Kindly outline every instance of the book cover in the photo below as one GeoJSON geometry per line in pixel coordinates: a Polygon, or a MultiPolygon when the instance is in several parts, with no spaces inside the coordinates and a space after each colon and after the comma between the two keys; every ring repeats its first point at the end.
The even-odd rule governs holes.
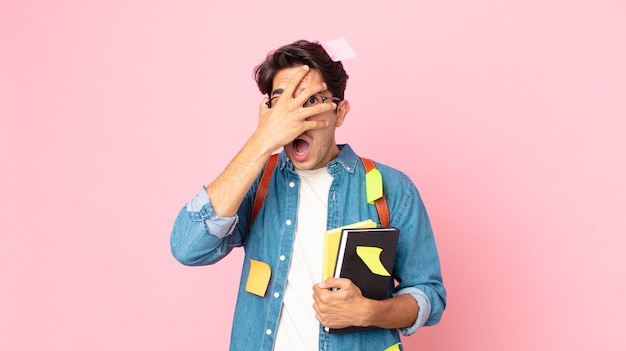
{"type": "MultiPolygon", "coordinates": [[[[337,259],[334,276],[349,279],[360,288],[364,297],[379,300],[388,298],[393,278],[392,276],[397,244],[399,236],[399,230],[395,228],[372,228],[370,229],[343,229],[337,259]]],[[[376,327],[350,327],[339,329],[325,329],[330,333],[341,333],[372,329],[376,327]]]]}
{"type": "Polygon", "coordinates": [[[339,248],[342,230],[350,228],[375,228],[378,224],[370,219],[362,221],[328,230],[324,233],[324,245],[323,258],[322,277],[322,281],[334,275],[336,260],[337,262],[337,255],[339,248]]]}

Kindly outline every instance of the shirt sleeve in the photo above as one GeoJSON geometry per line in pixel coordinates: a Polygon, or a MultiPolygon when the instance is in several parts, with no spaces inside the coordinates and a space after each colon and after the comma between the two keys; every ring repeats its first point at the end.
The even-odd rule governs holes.
{"type": "Polygon", "coordinates": [[[419,308],[418,315],[415,322],[412,326],[405,328],[399,329],[399,332],[404,336],[409,336],[413,334],[422,326],[426,323],[430,315],[431,309],[431,305],[430,300],[426,294],[419,289],[412,287],[406,287],[393,294],[393,296],[397,296],[403,294],[408,294],[414,297],[418,304],[419,308]]]}
{"type": "MultiPolygon", "coordinates": [[[[214,215],[204,219],[210,233],[221,239],[229,235],[233,230],[237,222],[237,216],[227,217],[218,216],[213,213],[214,215]]],[[[202,208],[208,205],[210,206],[210,199],[206,190],[205,186],[202,186],[195,196],[187,203],[186,208],[188,212],[201,212],[202,208]]]]}

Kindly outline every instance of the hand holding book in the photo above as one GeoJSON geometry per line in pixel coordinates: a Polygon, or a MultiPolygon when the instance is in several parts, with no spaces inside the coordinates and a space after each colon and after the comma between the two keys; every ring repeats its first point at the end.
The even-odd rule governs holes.
{"type": "Polygon", "coordinates": [[[314,286],[314,308],[316,312],[316,316],[322,325],[337,328],[342,328],[360,324],[369,309],[368,303],[368,299],[362,296],[361,290],[350,280],[346,278],[339,278],[331,277],[326,280],[314,286]]]}
{"type": "MultiPolygon", "coordinates": [[[[321,286],[331,290],[326,293],[320,292],[320,312],[329,312],[322,310],[326,306],[321,303],[333,302],[332,308],[337,309],[334,313],[343,318],[342,313],[346,312],[352,315],[352,320],[361,307],[368,299],[381,300],[390,297],[393,268],[397,243],[399,235],[399,230],[394,228],[348,228],[342,227],[340,241],[337,254],[325,252],[325,261],[330,257],[336,257],[336,264],[334,270],[334,277],[347,279],[328,279],[321,286]],[[342,305],[341,296],[345,299],[342,305]],[[355,300],[357,305],[353,306],[355,300]]],[[[369,329],[362,327],[350,327],[341,329],[325,328],[329,333],[341,333],[369,329]]],[[[346,325],[359,325],[354,323],[346,325]]]]}

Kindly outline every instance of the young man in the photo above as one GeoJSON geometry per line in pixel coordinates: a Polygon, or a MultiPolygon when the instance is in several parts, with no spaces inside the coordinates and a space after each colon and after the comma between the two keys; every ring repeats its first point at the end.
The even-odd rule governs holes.
{"type": "Polygon", "coordinates": [[[358,287],[348,279],[330,278],[321,283],[323,231],[367,219],[378,220],[376,206],[367,203],[365,196],[365,171],[359,158],[349,146],[335,144],[335,128],[341,126],[350,110],[350,103],[343,98],[348,77],[341,62],[333,62],[320,44],[305,41],[298,41],[272,52],[254,72],[261,93],[267,94],[260,105],[258,128],[220,176],[201,190],[178,214],[171,237],[171,250],[177,260],[186,265],[205,265],[217,262],[237,246],[244,246],[245,256],[231,337],[231,350],[401,350],[399,333],[411,336],[421,325],[433,325],[439,321],[445,306],[445,291],[442,280],[438,255],[427,214],[416,188],[406,175],[381,163],[376,165],[382,175],[384,191],[390,214],[390,225],[400,230],[393,276],[398,283],[391,298],[384,300],[373,300],[363,297],[358,287]],[[268,194],[255,220],[251,224],[251,214],[261,172],[271,154],[280,147],[284,147],[271,177],[268,194]],[[260,265],[269,268],[260,293],[246,288],[260,265]],[[328,334],[323,327],[373,326],[379,329],[341,334],[328,334]]]}

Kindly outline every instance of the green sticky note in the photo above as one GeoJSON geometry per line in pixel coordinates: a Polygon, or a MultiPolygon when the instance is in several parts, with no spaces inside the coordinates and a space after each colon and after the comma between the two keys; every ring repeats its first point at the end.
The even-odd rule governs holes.
{"type": "Polygon", "coordinates": [[[369,204],[373,204],[376,199],[383,197],[383,189],[382,176],[378,169],[375,168],[371,170],[366,174],[366,199],[369,204]]]}

